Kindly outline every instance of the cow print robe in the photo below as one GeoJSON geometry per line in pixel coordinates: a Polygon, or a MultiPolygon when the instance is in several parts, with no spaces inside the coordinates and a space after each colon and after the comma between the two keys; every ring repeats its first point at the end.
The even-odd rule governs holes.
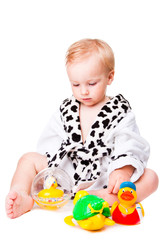
{"type": "MultiPolygon", "coordinates": [[[[143,173],[149,154],[149,147],[147,142],[140,136],[129,102],[120,94],[112,98],[102,107],[89,131],[86,141],[83,144],[80,124],[79,109],[80,104],[73,96],[67,99],[61,104],[59,112],[60,116],[61,125],[65,134],[65,138],[61,142],[59,149],[54,153],[50,152],[46,150],[46,154],[48,161],[48,167],[61,167],[64,161],[69,161],[72,166],[72,170],[70,174],[74,185],[74,189],[80,189],[94,186],[94,188],[106,188],[108,182],[109,174],[116,169],[127,165],[131,165],[135,167],[135,170],[131,180],[136,181],[143,173]]],[[[43,136],[45,140],[46,138],[43,133],[40,143],[40,146],[43,142],[43,136]]],[[[67,170],[66,166],[64,170],[67,170]]],[[[53,121],[52,124],[54,126],[53,121]]]]}

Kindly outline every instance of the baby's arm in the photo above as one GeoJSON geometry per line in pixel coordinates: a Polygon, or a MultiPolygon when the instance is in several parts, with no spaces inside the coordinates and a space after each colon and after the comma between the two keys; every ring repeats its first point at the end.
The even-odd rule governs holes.
{"type": "Polygon", "coordinates": [[[130,181],[130,179],[133,173],[135,168],[133,166],[129,165],[128,165],[126,166],[125,166],[121,168],[115,170],[110,174],[108,186],[107,191],[108,189],[108,193],[112,193],[114,194],[118,193],[119,188],[121,183],[125,181],[130,181]]]}
{"type": "Polygon", "coordinates": [[[135,118],[133,113],[129,113],[127,117],[123,119],[115,129],[113,136],[114,149],[110,158],[110,160],[107,173],[108,173],[108,191],[113,193],[117,193],[120,185],[123,181],[127,181],[136,182],[143,174],[148,160],[149,154],[149,146],[145,139],[143,139],[140,135],[138,128],[136,124],[135,118]]]}
{"type": "Polygon", "coordinates": [[[63,140],[64,139],[66,138],[61,119],[60,118],[59,110],[52,115],[52,116],[42,133],[38,142],[37,148],[37,152],[43,155],[46,155],[47,152],[51,157],[51,158],[55,155],[60,147],[63,140]]]}

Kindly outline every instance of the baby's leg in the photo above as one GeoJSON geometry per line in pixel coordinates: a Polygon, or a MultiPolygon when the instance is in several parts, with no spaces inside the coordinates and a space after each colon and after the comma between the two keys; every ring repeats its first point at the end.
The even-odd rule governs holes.
{"type": "Polygon", "coordinates": [[[157,174],[152,170],[147,168],[144,173],[139,180],[135,183],[136,187],[137,197],[137,202],[141,202],[142,201],[157,190],[159,182],[159,180],[157,174]]]}
{"type": "MultiPolygon", "coordinates": [[[[145,169],[144,174],[141,176],[137,182],[135,182],[137,195],[137,202],[140,202],[153,193],[157,189],[159,180],[157,175],[153,170],[149,169],[145,169]]],[[[101,190],[97,190],[89,191],[90,194],[93,194],[98,196],[102,198],[108,202],[110,206],[112,206],[114,202],[118,200],[117,194],[109,193],[108,193],[107,189],[99,189],[101,190]]]]}
{"type": "Polygon", "coordinates": [[[14,175],[12,180],[11,185],[10,191],[6,198],[6,212],[9,218],[15,218],[32,209],[34,202],[30,195],[31,188],[32,182],[37,173],[38,173],[42,170],[47,167],[47,162],[46,157],[37,153],[28,153],[24,155],[23,155],[19,161],[14,175]]]}

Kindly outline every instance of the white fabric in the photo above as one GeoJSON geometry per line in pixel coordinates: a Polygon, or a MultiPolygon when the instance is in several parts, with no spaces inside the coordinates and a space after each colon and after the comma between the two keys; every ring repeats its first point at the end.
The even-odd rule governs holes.
{"type": "MultiPolygon", "coordinates": [[[[131,165],[136,168],[131,178],[131,181],[134,182],[142,175],[146,166],[149,155],[149,146],[147,142],[140,136],[138,128],[136,124],[135,118],[134,114],[130,111],[120,122],[115,128],[110,131],[104,142],[108,147],[112,149],[111,157],[106,156],[99,159],[102,173],[98,180],[92,183],[86,182],[78,186],[78,189],[86,188],[89,186],[88,190],[93,189],[98,189],[103,187],[108,184],[109,176],[113,170],[123,167],[127,165],[131,165]],[[126,158],[125,153],[127,156],[126,158]]],[[[53,155],[55,155],[60,147],[63,141],[67,140],[67,135],[64,130],[62,122],[60,116],[59,110],[55,112],[47,125],[40,138],[38,143],[37,150],[39,153],[44,154],[48,152],[53,155]]],[[[59,166],[67,172],[70,176],[73,182],[74,182],[73,176],[75,171],[73,167],[72,162],[65,156],[59,166]]]]}

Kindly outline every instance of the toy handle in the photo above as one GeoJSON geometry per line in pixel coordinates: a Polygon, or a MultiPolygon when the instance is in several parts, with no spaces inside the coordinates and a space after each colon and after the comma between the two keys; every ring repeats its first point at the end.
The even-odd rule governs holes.
{"type": "Polygon", "coordinates": [[[71,215],[66,217],[65,216],[64,222],[69,225],[71,226],[75,226],[75,225],[72,220],[73,218],[73,216],[71,215]]]}

